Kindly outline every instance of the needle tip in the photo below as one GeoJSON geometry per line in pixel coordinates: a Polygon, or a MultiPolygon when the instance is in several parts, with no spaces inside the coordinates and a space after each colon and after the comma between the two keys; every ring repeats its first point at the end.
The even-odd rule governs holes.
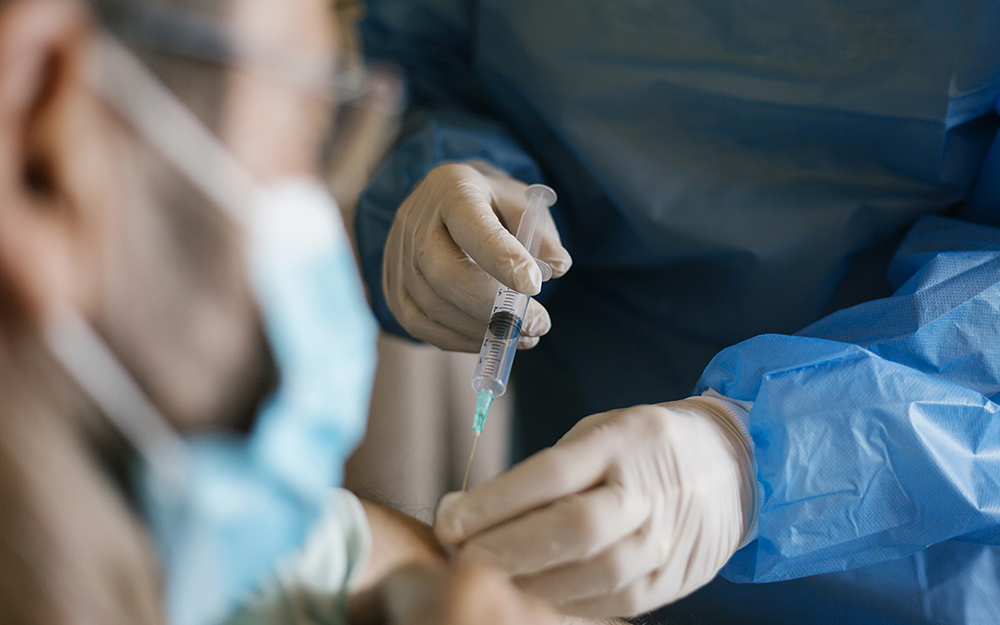
{"type": "Polygon", "coordinates": [[[476,449],[476,445],[478,441],[479,435],[478,431],[474,435],[472,447],[463,482],[461,491],[465,492],[467,488],[472,465],[476,449]]]}

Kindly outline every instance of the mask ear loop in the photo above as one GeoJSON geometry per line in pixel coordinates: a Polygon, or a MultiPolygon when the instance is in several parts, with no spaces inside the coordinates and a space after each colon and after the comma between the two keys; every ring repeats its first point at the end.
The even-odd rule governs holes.
{"type": "Polygon", "coordinates": [[[86,76],[87,84],[103,97],[106,103],[133,126],[137,131],[210,200],[242,228],[248,221],[247,211],[252,200],[259,192],[257,183],[252,176],[202,123],[127,47],[111,34],[103,32],[97,39],[86,76]]]}
{"type": "MultiPolygon", "coordinates": [[[[85,80],[116,112],[130,122],[140,134],[243,230],[248,219],[248,205],[258,190],[256,182],[194,115],[117,39],[106,33],[99,36],[93,50],[85,80]]],[[[112,423],[139,452],[166,488],[179,493],[186,482],[186,444],[101,338],[76,310],[60,308],[49,312],[43,322],[43,337],[50,351],[62,367],[90,397],[112,423]]]]}
{"type": "Polygon", "coordinates": [[[183,440],[168,423],[163,415],[98,335],[79,313],[71,309],[63,308],[50,313],[44,321],[43,336],[50,351],[62,367],[89,396],[117,429],[138,451],[167,488],[181,490],[186,480],[186,447],[183,440]]]}

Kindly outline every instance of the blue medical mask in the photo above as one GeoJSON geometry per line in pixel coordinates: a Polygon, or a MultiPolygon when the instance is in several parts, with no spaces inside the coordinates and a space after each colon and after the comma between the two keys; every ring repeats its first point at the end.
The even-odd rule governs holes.
{"type": "Polygon", "coordinates": [[[124,46],[106,35],[97,47],[90,85],[153,146],[213,202],[245,229],[247,268],[280,374],[279,387],[264,405],[249,436],[223,431],[182,440],[99,336],[73,311],[55,311],[46,322],[46,338],[55,356],[131,442],[144,460],[136,473],[139,502],[153,533],[165,570],[167,615],[173,625],[205,625],[223,620],[268,576],[279,560],[299,546],[318,517],[329,489],[341,481],[343,464],[363,434],[375,363],[376,325],[365,300],[346,233],[334,200],[321,182],[306,178],[259,186],[214,137],[124,46]]]}

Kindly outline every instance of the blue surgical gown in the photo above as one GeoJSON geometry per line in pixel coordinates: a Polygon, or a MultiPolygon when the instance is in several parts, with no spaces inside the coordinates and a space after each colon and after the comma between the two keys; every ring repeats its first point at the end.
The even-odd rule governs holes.
{"type": "Polygon", "coordinates": [[[741,0],[371,0],[363,27],[369,56],[394,60],[412,81],[412,104],[402,138],[360,203],[356,224],[364,274],[383,325],[402,334],[380,294],[381,253],[395,209],[429,169],[448,160],[485,159],[526,182],[548,182],[559,194],[555,220],[576,264],[542,292],[554,325],[536,349],[519,354],[516,365],[518,420],[515,441],[522,456],[550,444],[582,416],[607,409],[677,398],[709,388],[754,404],[749,416],[762,502],[759,537],[733,557],[713,584],[655,616],[683,623],[1000,623],[1000,376],[1000,145],[996,104],[1000,90],[1000,0],[741,0]]]}

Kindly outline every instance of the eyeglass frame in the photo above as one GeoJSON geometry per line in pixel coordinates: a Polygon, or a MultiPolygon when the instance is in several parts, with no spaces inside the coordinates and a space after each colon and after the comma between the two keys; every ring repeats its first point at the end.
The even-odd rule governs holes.
{"type": "Polygon", "coordinates": [[[161,7],[138,7],[127,0],[95,0],[107,26],[115,32],[117,37],[135,50],[252,71],[266,70],[310,94],[336,104],[349,104],[362,98],[367,92],[370,72],[364,63],[357,61],[347,65],[336,64],[333,59],[295,59],[290,55],[253,42],[251,37],[219,21],[192,11],[179,12],[161,7]]]}

